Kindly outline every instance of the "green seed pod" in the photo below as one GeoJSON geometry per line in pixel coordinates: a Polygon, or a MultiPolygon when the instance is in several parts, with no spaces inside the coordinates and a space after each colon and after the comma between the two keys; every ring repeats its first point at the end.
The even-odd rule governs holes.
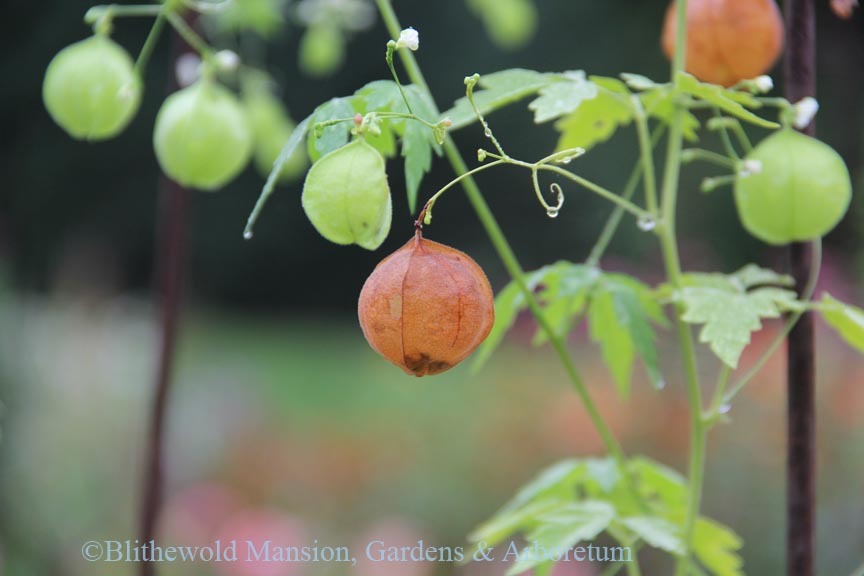
{"type": "MultiPolygon", "coordinates": [[[[281,103],[271,92],[264,90],[244,98],[243,105],[253,133],[255,166],[262,176],[267,177],[272,170],[275,161],[295,128],[295,124],[287,114],[281,103]]],[[[308,160],[303,147],[299,145],[293,154],[283,166],[278,179],[281,183],[296,180],[308,166],[308,160]]]]}
{"type": "Polygon", "coordinates": [[[154,148],[160,165],[165,173],[182,185],[205,190],[212,190],[223,186],[239,174],[249,161],[252,149],[252,135],[245,113],[233,94],[219,85],[207,80],[202,80],[169,96],[162,105],[157,116],[154,133],[154,148]]]}
{"type": "Polygon", "coordinates": [[[744,227],[754,236],[770,244],[780,245],[796,241],[807,241],[822,237],[833,229],[845,215],[851,199],[851,181],[847,167],[837,152],[824,143],[789,129],[784,129],[761,142],[746,158],[746,164],[755,168],[741,173],[736,177],[734,190],[737,209],[744,227]]]}
{"type": "Polygon", "coordinates": [[[330,75],[338,69],[344,59],[345,41],[340,30],[331,24],[322,23],[309,27],[303,36],[299,48],[299,65],[307,74],[317,77],[325,77],[330,75]]]}
{"type": "Polygon", "coordinates": [[[302,204],[306,215],[321,235],[332,242],[345,245],[356,244],[371,251],[377,249],[388,235],[392,216],[392,206],[384,159],[378,151],[361,138],[326,155],[317,161],[308,172],[302,194],[302,204]]]}
{"type": "Polygon", "coordinates": [[[142,90],[141,82],[134,70],[134,64],[128,53],[120,46],[106,36],[97,35],[65,47],[53,58],[46,71],[43,84],[43,100],[48,111],[56,123],[74,138],[93,141],[111,138],[123,130],[135,115],[139,107],[142,90]]]}

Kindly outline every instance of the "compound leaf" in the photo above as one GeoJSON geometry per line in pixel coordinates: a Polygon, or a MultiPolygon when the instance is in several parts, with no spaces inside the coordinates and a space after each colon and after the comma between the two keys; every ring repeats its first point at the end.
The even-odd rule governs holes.
{"type": "Polygon", "coordinates": [[[715,576],[743,576],[743,561],[738,553],[743,543],[740,537],[729,528],[713,520],[700,516],[695,525],[693,547],[696,558],[715,576]]]}
{"type": "MultiPolygon", "coordinates": [[[[481,89],[474,92],[474,101],[480,111],[485,115],[493,111],[531,95],[556,80],[560,75],[516,68],[497,72],[481,76],[478,84],[481,89]]],[[[467,97],[463,97],[456,101],[454,107],[442,114],[452,120],[452,129],[457,129],[471,124],[477,120],[475,113],[467,97]]]]}
{"type": "Polygon", "coordinates": [[[778,318],[783,311],[795,309],[797,302],[795,293],[787,289],[768,287],[747,291],[740,280],[719,275],[690,275],[688,280],[696,283],[683,288],[673,297],[684,304],[682,319],[687,323],[704,324],[699,335],[700,341],[708,344],[712,351],[729,367],[736,368],[744,348],[750,343],[751,333],[762,328],[761,319],[766,318],[778,318]]]}
{"type": "Polygon", "coordinates": [[[558,150],[574,148],[588,148],[609,139],[619,126],[628,124],[633,119],[633,111],[628,99],[629,92],[623,82],[611,78],[591,77],[590,81],[598,87],[597,95],[593,98],[582,101],[578,107],[568,115],[558,120],[555,127],[561,134],[557,146],[558,150]]]}
{"type": "Polygon", "coordinates": [[[538,97],[529,104],[528,108],[534,112],[534,119],[535,123],[547,122],[573,112],[585,100],[596,98],[598,89],[597,85],[587,80],[584,73],[580,71],[566,74],[566,79],[561,81],[552,83],[540,89],[538,97]]]}

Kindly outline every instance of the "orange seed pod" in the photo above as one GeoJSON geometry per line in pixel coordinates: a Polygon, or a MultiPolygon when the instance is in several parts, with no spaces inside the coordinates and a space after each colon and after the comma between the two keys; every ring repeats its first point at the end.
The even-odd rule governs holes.
{"type": "MultiPolygon", "coordinates": [[[[770,70],[782,51],[784,32],[783,21],[775,0],[689,0],[687,14],[687,49],[686,70],[700,80],[729,87],[745,79],[754,78],[770,70]]],[[[676,26],[675,1],[673,0],[667,11],[662,34],[662,48],[669,59],[674,54],[676,26]]]]}
{"type": "Polygon", "coordinates": [[[358,315],[364,335],[373,349],[409,374],[421,376],[443,372],[465,359],[489,334],[494,322],[494,304],[493,293],[484,272],[475,261],[461,251],[423,238],[418,228],[416,235],[398,250],[380,262],[364,284],[359,298],[358,315]]]}

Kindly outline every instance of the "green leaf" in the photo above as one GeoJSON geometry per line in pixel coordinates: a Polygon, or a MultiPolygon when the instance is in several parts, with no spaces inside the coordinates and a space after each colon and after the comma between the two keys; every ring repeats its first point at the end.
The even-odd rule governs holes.
{"type": "Polygon", "coordinates": [[[596,98],[598,89],[597,85],[587,80],[583,71],[568,73],[565,80],[550,84],[539,90],[539,96],[529,104],[528,108],[534,112],[534,119],[535,123],[547,122],[573,112],[585,100],[596,98]]]}
{"type": "Polygon", "coordinates": [[[837,300],[828,294],[825,294],[819,308],[823,318],[848,344],[864,354],[864,310],[837,300]]]}
{"type": "Polygon", "coordinates": [[[495,317],[493,327],[486,339],[475,354],[472,370],[476,372],[482,368],[503,340],[506,334],[512,326],[518,315],[525,307],[524,297],[519,287],[515,282],[511,282],[495,297],[495,317]]]}
{"type": "Polygon", "coordinates": [[[507,576],[513,576],[524,572],[547,561],[550,554],[557,550],[562,552],[583,541],[591,541],[607,528],[615,517],[615,508],[608,503],[600,501],[585,501],[577,503],[570,503],[541,516],[537,528],[531,531],[527,538],[532,544],[521,551],[518,561],[506,572],[507,576]]]}
{"type": "Polygon", "coordinates": [[[632,458],[629,464],[630,471],[638,480],[639,492],[647,501],[658,504],[660,509],[670,516],[676,516],[679,511],[684,511],[687,503],[687,481],[679,472],[645,457],[632,458]]]}
{"type": "MultiPolygon", "coordinates": [[[[402,155],[405,159],[406,192],[411,213],[416,211],[417,201],[420,185],[424,176],[431,168],[433,149],[440,155],[442,150],[435,140],[433,132],[430,128],[417,121],[407,120],[402,141],[402,155]]],[[[414,113],[419,117],[432,123],[436,122],[434,107],[426,98],[423,92],[413,85],[405,88],[407,98],[414,113]]]]}
{"type": "MultiPolygon", "coordinates": [[[[529,96],[556,80],[559,76],[555,74],[544,73],[523,69],[511,69],[480,76],[479,87],[483,89],[474,92],[474,101],[480,111],[484,115],[529,96]]],[[[463,97],[456,101],[455,106],[442,115],[450,118],[452,122],[451,130],[460,128],[471,124],[478,120],[467,97],[463,97]]]]}
{"type": "Polygon", "coordinates": [[[499,513],[473,530],[468,537],[469,541],[475,543],[484,543],[488,546],[494,546],[520,532],[532,529],[538,522],[538,518],[542,515],[557,509],[566,504],[565,500],[547,499],[529,503],[517,509],[499,513]]]}
{"type": "MultiPolygon", "coordinates": [[[[640,94],[640,99],[647,115],[664,123],[670,125],[677,110],[674,104],[674,95],[669,87],[664,86],[640,94]]],[[[682,111],[682,133],[686,140],[693,142],[698,141],[698,131],[700,123],[696,116],[688,110],[682,111]]]]}
{"type": "Polygon", "coordinates": [[[649,78],[642,75],[630,73],[621,73],[620,76],[623,81],[632,89],[637,90],[649,90],[657,88],[659,85],[649,78]]]}
{"type": "Polygon", "coordinates": [[[581,476],[584,470],[585,462],[575,459],[565,459],[543,470],[527,484],[521,488],[513,498],[502,508],[502,512],[510,511],[518,508],[531,501],[541,497],[547,497],[553,493],[557,496],[568,493],[574,484],[581,476]]]}
{"type": "Polygon", "coordinates": [[[629,396],[633,364],[637,351],[644,364],[650,381],[655,388],[663,388],[664,382],[660,370],[654,335],[650,320],[665,323],[662,313],[649,288],[634,279],[618,274],[606,274],[596,286],[589,308],[589,330],[592,340],[600,344],[604,359],[614,377],[619,393],[624,397],[629,396]]]}
{"type": "Polygon", "coordinates": [[[582,147],[587,149],[594,145],[608,140],[618,127],[629,124],[633,116],[633,110],[627,97],[629,92],[624,84],[617,79],[594,77],[590,79],[599,89],[596,97],[584,101],[571,113],[557,122],[555,127],[561,134],[557,146],[558,150],[582,147]]]}
{"type": "Polygon", "coordinates": [[[743,561],[738,553],[743,544],[741,538],[729,528],[708,518],[700,517],[695,524],[693,547],[696,557],[714,576],[743,576],[743,561]]]}
{"type": "Polygon", "coordinates": [[[770,285],[788,287],[792,287],[796,284],[794,280],[790,275],[780,274],[770,269],[762,268],[752,263],[745,266],[731,275],[732,279],[745,289],[749,289],[757,286],[770,285]]]}
{"type": "Polygon", "coordinates": [[[350,131],[352,126],[350,122],[343,122],[324,128],[320,133],[316,133],[315,124],[341,118],[349,118],[355,115],[355,110],[350,98],[334,98],[316,108],[311,117],[308,141],[308,151],[311,161],[315,162],[322,156],[348,143],[350,131]]]}
{"type": "MultiPolygon", "coordinates": [[[[582,313],[589,294],[600,275],[600,271],[595,268],[564,261],[560,261],[550,266],[546,267],[547,271],[539,282],[540,288],[538,295],[538,299],[543,307],[544,316],[555,334],[560,338],[564,338],[573,327],[575,319],[582,313]]],[[[533,344],[538,346],[548,342],[548,336],[544,331],[538,328],[533,339],[533,344]]]]}
{"type": "Polygon", "coordinates": [[[405,159],[405,173],[406,187],[409,209],[412,214],[416,211],[417,201],[420,185],[425,174],[431,169],[432,161],[432,147],[428,136],[429,128],[415,121],[409,121],[406,125],[402,143],[402,155],[405,159]]]}
{"type": "Polygon", "coordinates": [[[783,311],[793,309],[797,304],[795,292],[779,288],[760,288],[747,292],[738,279],[725,279],[727,285],[722,284],[724,278],[719,275],[690,275],[689,281],[705,280],[696,285],[686,286],[672,297],[684,304],[683,321],[695,324],[704,324],[699,335],[700,342],[707,343],[715,354],[732,369],[736,368],[744,348],[750,343],[751,333],[762,329],[761,318],[778,318],[783,311]]]}
{"type": "Polygon", "coordinates": [[[727,113],[749,123],[766,128],[780,128],[779,124],[764,119],[747,110],[744,105],[754,108],[759,107],[759,102],[749,94],[739,91],[729,90],[719,86],[700,82],[693,76],[683,72],[679,72],[676,85],[679,90],[690,95],[712,104],[727,113]]]}
{"type": "Polygon", "coordinates": [[[361,97],[365,105],[364,109],[359,111],[362,113],[373,111],[378,111],[407,112],[397,85],[393,80],[378,80],[367,84],[355,92],[357,96],[361,97]]]}
{"type": "Polygon", "coordinates": [[[681,531],[679,527],[666,519],[649,516],[626,517],[620,520],[626,527],[651,546],[676,555],[682,555],[685,548],[681,539],[681,531]]]}
{"type": "Polygon", "coordinates": [[[483,541],[492,546],[517,532],[531,528],[539,515],[555,509],[575,496],[575,487],[584,473],[584,465],[580,460],[568,459],[557,463],[544,470],[518,491],[516,495],[489,520],[477,527],[468,537],[473,543],[483,541]]]}

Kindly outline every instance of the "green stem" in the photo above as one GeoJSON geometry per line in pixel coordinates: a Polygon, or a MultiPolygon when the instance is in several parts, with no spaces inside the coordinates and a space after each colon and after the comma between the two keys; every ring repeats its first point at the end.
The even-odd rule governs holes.
{"type": "Polygon", "coordinates": [[[658,214],[656,184],[654,167],[653,148],[648,128],[647,117],[643,106],[641,100],[638,95],[633,95],[631,98],[637,130],[642,166],[642,173],[644,177],[644,185],[647,209],[655,219],[658,214]]]}
{"type": "Polygon", "coordinates": [[[707,162],[719,167],[730,169],[735,169],[737,165],[737,161],[723,155],[710,150],[695,148],[689,148],[682,151],[682,163],[689,163],[698,160],[707,162]]]}
{"type": "MultiPolygon", "coordinates": [[[[631,475],[626,472],[626,462],[623,450],[597,408],[571,358],[564,342],[555,332],[543,313],[532,291],[526,282],[524,272],[507,240],[473,178],[469,176],[462,181],[467,196],[501,260],[522,293],[541,330],[545,333],[562,364],[577,394],[582,401],[587,413],[606,448],[622,472],[628,489],[633,497],[637,498],[631,475]]],[[[406,71],[412,83],[429,96],[430,101],[434,102],[429,87],[411,51],[401,50],[400,55],[406,71]]],[[[397,37],[402,28],[389,0],[375,0],[390,35],[397,37]]],[[[443,145],[444,152],[456,174],[468,173],[468,168],[452,138],[448,135],[443,145]]]]}
{"type": "Polygon", "coordinates": [[[413,114],[411,106],[395,68],[393,60],[393,54],[396,49],[396,41],[390,40],[387,45],[386,60],[392,76],[399,90],[403,100],[409,112],[413,114]]]}
{"type": "MultiPolygon", "coordinates": [[[[724,122],[720,124],[720,133],[721,141],[728,156],[736,160],[740,160],[740,157],[735,149],[728,132],[728,129],[724,122]]],[[[724,120],[718,108],[714,107],[713,109],[714,117],[719,120],[724,120]]]]}
{"type": "MultiPolygon", "coordinates": [[[[615,234],[622,218],[624,214],[624,209],[617,205],[608,218],[599,236],[586,261],[586,265],[594,267],[598,266],[602,257],[615,234]]],[[[642,162],[636,164],[628,179],[621,197],[628,200],[633,196],[639,183],[642,173],[642,162]]],[[[665,130],[665,125],[661,124],[655,128],[651,138],[651,144],[652,150],[660,140],[665,130]]]]}
{"type": "Polygon", "coordinates": [[[196,51],[201,56],[202,60],[208,60],[212,58],[213,52],[212,48],[191,28],[181,16],[174,12],[169,12],[166,16],[167,19],[184,41],[196,51]]]}
{"type": "Polygon", "coordinates": [[[164,27],[166,19],[166,10],[163,4],[157,7],[160,9],[137,58],[134,67],[136,74],[140,77],[142,77],[160,35],[164,27]]]}
{"type": "MultiPolygon", "coordinates": [[[[675,312],[677,332],[682,353],[688,394],[691,432],[688,476],[689,480],[689,494],[683,530],[684,554],[676,564],[675,576],[686,576],[690,571],[694,531],[700,508],[705,460],[706,428],[702,415],[702,395],[691,328],[682,320],[683,306],[678,302],[675,312]]],[[[668,280],[674,288],[681,288],[682,275],[676,233],[676,220],[677,198],[680,170],[680,158],[683,142],[683,106],[674,99],[675,104],[668,142],[662,196],[662,224],[659,228],[661,247],[668,280]]],[[[671,73],[674,83],[685,67],[687,23],[687,0],[676,0],[676,46],[671,73]]]]}

